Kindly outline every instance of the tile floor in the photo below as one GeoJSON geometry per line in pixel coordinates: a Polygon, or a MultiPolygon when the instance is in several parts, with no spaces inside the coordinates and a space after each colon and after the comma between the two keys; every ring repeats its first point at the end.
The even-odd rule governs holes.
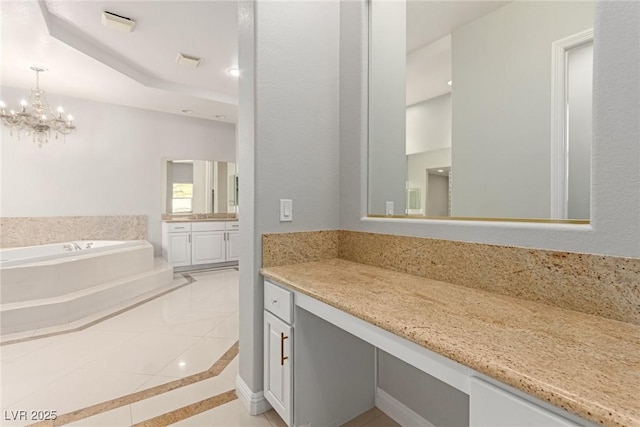
{"type": "MultiPolygon", "coordinates": [[[[258,416],[250,416],[235,396],[235,380],[238,370],[237,346],[238,334],[238,272],[235,268],[189,274],[194,282],[82,330],[0,346],[0,401],[2,426],[22,426],[36,424],[32,411],[55,411],[58,418],[55,423],[40,423],[36,425],[111,426],[229,426],[283,427],[284,423],[273,410],[258,416]]],[[[375,408],[350,422],[348,426],[396,426],[391,420],[375,408]]],[[[177,273],[174,285],[185,284],[185,278],[177,273]]]]}
{"type": "MultiPolygon", "coordinates": [[[[234,269],[192,273],[193,283],[80,331],[0,346],[0,404],[2,411],[1,426],[20,426],[34,424],[30,411],[56,411],[58,416],[93,406],[94,416],[77,420],[69,425],[131,426],[234,389],[238,367],[236,356],[218,375],[130,403],[114,405],[113,400],[206,371],[238,341],[238,271],[234,269]],[[27,410],[27,420],[14,420],[24,415],[27,410]]],[[[250,417],[233,394],[234,400],[180,421],[176,425],[272,426],[265,416],[250,417]]],[[[176,275],[176,283],[185,281],[181,275],[176,275]]]]}

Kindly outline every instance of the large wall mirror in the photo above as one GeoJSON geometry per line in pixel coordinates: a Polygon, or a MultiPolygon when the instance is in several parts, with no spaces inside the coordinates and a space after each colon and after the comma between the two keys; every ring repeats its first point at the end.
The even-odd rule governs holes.
{"type": "Polygon", "coordinates": [[[369,96],[368,211],[370,215],[406,215],[431,218],[525,219],[588,221],[590,217],[591,138],[594,1],[469,1],[369,0],[369,96]]]}
{"type": "Polygon", "coordinates": [[[163,214],[237,213],[238,207],[238,180],[235,163],[206,160],[165,159],[162,163],[163,214]]]}

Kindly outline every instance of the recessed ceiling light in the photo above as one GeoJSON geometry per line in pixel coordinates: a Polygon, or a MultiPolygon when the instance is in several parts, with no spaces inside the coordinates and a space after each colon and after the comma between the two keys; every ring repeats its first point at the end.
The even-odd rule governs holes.
{"type": "Polygon", "coordinates": [[[106,11],[102,11],[102,24],[107,27],[113,29],[126,32],[132,32],[136,24],[136,23],[133,19],[110,12],[106,11]]]}
{"type": "Polygon", "coordinates": [[[216,115],[215,117],[218,119],[224,119],[227,117],[224,115],[216,115]]]}
{"type": "Polygon", "coordinates": [[[187,109],[183,109],[180,111],[186,114],[192,114],[193,112],[193,110],[187,109]]]}
{"type": "Polygon", "coordinates": [[[443,169],[439,169],[438,171],[437,169],[437,172],[442,173],[445,171],[443,169]]]}
{"type": "Polygon", "coordinates": [[[187,55],[182,53],[178,53],[176,58],[176,62],[181,65],[183,65],[190,66],[195,68],[199,66],[202,61],[202,59],[197,57],[187,55]]]}
{"type": "Polygon", "coordinates": [[[452,86],[452,81],[451,80],[446,83],[450,86],[452,86]]]}
{"type": "Polygon", "coordinates": [[[229,68],[227,71],[229,74],[236,77],[239,76],[240,73],[238,68],[229,68]]]}

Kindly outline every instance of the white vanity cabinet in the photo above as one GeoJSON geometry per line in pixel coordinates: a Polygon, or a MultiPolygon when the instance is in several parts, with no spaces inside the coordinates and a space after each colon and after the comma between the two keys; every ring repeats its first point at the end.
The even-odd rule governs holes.
{"type": "Polygon", "coordinates": [[[225,222],[196,222],[192,224],[191,249],[191,265],[198,265],[225,262],[225,241],[226,236],[225,229],[225,222]]]}
{"type": "Polygon", "coordinates": [[[288,426],[327,425],[340,425],[376,405],[401,425],[454,425],[474,427],[499,427],[528,426],[563,427],[594,426],[594,424],[541,400],[485,376],[452,360],[302,293],[265,279],[264,314],[264,396],[288,426]],[[411,381],[403,382],[397,397],[386,393],[378,383],[380,351],[418,370],[411,381]],[[405,405],[415,405],[419,399],[432,399],[426,406],[434,407],[434,403],[444,395],[452,396],[451,391],[464,397],[432,410],[439,413],[421,415],[405,405]],[[451,417],[445,411],[459,411],[467,415],[454,424],[441,421],[451,417]],[[425,381],[424,375],[429,376],[428,384],[435,386],[426,393],[419,393],[425,388],[414,381],[425,381]],[[407,404],[398,399],[409,399],[407,404]]]}
{"type": "Polygon", "coordinates": [[[191,266],[191,223],[171,223],[169,224],[163,224],[163,257],[174,267],[191,266]]]}
{"type": "Polygon", "coordinates": [[[292,327],[293,297],[291,292],[269,282],[265,280],[264,315],[264,396],[288,426],[292,426],[292,418],[293,408],[292,404],[293,386],[293,325],[292,327]]]}
{"type": "Polygon", "coordinates": [[[239,261],[239,230],[238,221],[200,221],[196,222],[163,222],[162,255],[172,266],[188,269],[188,267],[239,261]]]}
{"type": "Polygon", "coordinates": [[[238,221],[230,221],[226,223],[226,238],[225,242],[226,246],[226,261],[230,262],[233,261],[238,261],[240,256],[240,243],[239,226],[238,221]]]}

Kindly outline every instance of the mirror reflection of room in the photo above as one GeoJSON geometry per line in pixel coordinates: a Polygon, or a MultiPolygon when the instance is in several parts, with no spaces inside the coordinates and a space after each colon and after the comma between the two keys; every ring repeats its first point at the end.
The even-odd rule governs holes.
{"type": "Polygon", "coordinates": [[[418,1],[394,2],[372,0],[370,22],[369,214],[403,214],[436,217],[558,219],[589,220],[590,198],[591,119],[594,1],[520,1],[418,1]],[[406,82],[403,88],[389,82],[396,79],[406,82]]]}
{"type": "Polygon", "coordinates": [[[233,214],[237,213],[238,180],[235,163],[206,160],[167,160],[163,162],[164,185],[163,198],[164,214],[223,214],[228,213],[233,214]]]}

